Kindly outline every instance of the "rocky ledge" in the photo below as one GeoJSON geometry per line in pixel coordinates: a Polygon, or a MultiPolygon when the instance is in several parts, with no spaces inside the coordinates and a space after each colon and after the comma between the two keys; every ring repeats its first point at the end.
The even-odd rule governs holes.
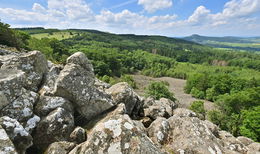
{"type": "Polygon", "coordinates": [[[111,86],[95,78],[92,65],[85,55],[79,51],[68,58],[65,66],[59,65],[46,60],[43,54],[38,51],[33,51],[26,53],[11,52],[6,50],[0,50],[0,153],[20,154],[29,153],[74,154],[78,153],[93,154],[131,154],[136,153],[144,154],[148,153],[153,154],[169,153],[182,154],[192,154],[196,153],[207,154],[222,154],[242,153],[255,154],[260,152],[260,144],[254,142],[250,139],[245,137],[234,137],[230,133],[220,130],[217,126],[210,122],[200,120],[194,112],[183,108],[179,108],[176,103],[164,98],[157,100],[150,98],[143,98],[137,95],[127,83],[121,83],[111,86]]]}

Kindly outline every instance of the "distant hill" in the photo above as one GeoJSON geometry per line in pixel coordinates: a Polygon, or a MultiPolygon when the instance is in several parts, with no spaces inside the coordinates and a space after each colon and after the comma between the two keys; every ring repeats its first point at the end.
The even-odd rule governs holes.
{"type": "Polygon", "coordinates": [[[253,51],[260,51],[260,37],[235,37],[231,36],[219,37],[215,37],[203,36],[195,34],[187,37],[184,37],[183,39],[201,44],[206,45],[213,47],[220,48],[224,48],[240,50],[253,51]]]}

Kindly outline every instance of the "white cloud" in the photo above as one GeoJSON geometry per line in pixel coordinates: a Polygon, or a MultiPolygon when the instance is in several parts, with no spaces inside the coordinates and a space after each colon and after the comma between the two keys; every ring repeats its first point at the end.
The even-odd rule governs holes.
{"type": "Polygon", "coordinates": [[[150,13],[152,13],[158,10],[160,10],[171,7],[173,3],[172,4],[172,0],[138,0],[138,4],[143,6],[146,11],[150,13]]]}
{"type": "Polygon", "coordinates": [[[46,11],[46,9],[44,7],[37,3],[34,3],[32,9],[33,11],[38,12],[42,12],[42,13],[46,11]]]}
{"type": "MultiPolygon", "coordinates": [[[[224,6],[222,11],[213,14],[209,9],[204,6],[197,7],[191,15],[186,19],[178,20],[178,16],[174,14],[170,14],[157,16],[146,16],[142,13],[132,12],[128,10],[124,10],[116,13],[108,10],[103,10],[99,13],[94,13],[88,4],[83,0],[48,0],[46,8],[37,3],[34,3],[31,10],[23,10],[8,8],[0,8],[0,16],[2,21],[6,21],[12,25],[20,26],[24,27],[29,26],[37,26],[41,25],[45,27],[66,28],[87,28],[119,33],[153,34],[170,35],[172,36],[177,35],[189,35],[193,33],[197,33],[207,35],[239,35],[247,33],[246,35],[256,35],[256,31],[260,35],[259,29],[260,29],[259,16],[253,15],[260,12],[260,0],[231,0],[224,6]]],[[[145,0],[139,0],[139,2],[145,3],[150,5],[150,11],[155,11],[164,7],[158,5],[156,9],[145,0]]],[[[172,5],[171,1],[165,0],[156,0],[161,4],[162,1],[169,2],[168,6],[172,5]]]]}

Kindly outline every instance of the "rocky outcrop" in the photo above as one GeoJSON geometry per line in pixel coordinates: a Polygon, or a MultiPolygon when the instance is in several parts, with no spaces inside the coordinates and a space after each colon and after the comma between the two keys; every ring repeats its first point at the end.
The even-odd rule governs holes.
{"type": "Polygon", "coordinates": [[[78,112],[88,120],[98,115],[107,110],[115,105],[110,96],[103,92],[97,89],[94,85],[95,77],[94,78],[93,68],[86,56],[83,53],[79,52],[73,55],[67,59],[67,63],[64,68],[60,73],[56,81],[54,91],[54,95],[62,97],[72,102],[78,112]]]}
{"type": "Polygon", "coordinates": [[[121,153],[129,153],[127,154],[136,153],[145,153],[158,154],[162,153],[160,149],[156,147],[146,135],[142,133],[142,131],[135,126],[133,121],[131,120],[129,116],[125,114],[126,110],[124,104],[120,104],[118,108],[114,111],[106,116],[106,117],[96,124],[89,134],[89,139],[85,142],[77,146],[69,154],[83,153],[87,154],[106,153],[110,154],[121,153]]]}
{"type": "Polygon", "coordinates": [[[38,51],[34,51],[26,53],[12,52],[0,49],[0,153],[22,154],[25,153],[42,153],[61,154],[66,153],[109,154],[120,153],[124,154],[141,153],[151,153],[158,154],[165,153],[188,154],[192,153],[211,154],[229,153],[252,154],[260,152],[260,144],[254,142],[250,139],[245,137],[240,137],[236,138],[229,133],[221,130],[215,125],[209,121],[200,120],[195,113],[187,109],[179,108],[177,103],[165,98],[158,100],[151,98],[143,98],[137,95],[131,87],[125,82],[116,84],[111,86],[99,80],[95,77],[91,63],[83,53],[77,52],[68,58],[65,66],[53,63],[45,59],[42,53],[38,51]]]}
{"type": "Polygon", "coordinates": [[[126,113],[131,116],[137,117],[138,115],[138,111],[140,110],[140,106],[142,106],[142,102],[140,99],[140,98],[126,82],[123,82],[116,84],[111,87],[110,88],[106,90],[106,94],[107,93],[112,96],[112,98],[116,104],[124,103],[126,108],[126,113]],[[133,112],[134,108],[136,112],[133,112]]]}

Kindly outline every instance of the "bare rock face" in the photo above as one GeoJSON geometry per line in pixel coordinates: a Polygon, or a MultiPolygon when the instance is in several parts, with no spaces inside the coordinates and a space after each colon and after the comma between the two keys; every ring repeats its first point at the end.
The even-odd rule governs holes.
{"type": "Polygon", "coordinates": [[[248,148],[240,141],[228,132],[224,131],[219,131],[219,135],[220,139],[224,142],[224,145],[226,149],[242,153],[246,153],[248,150],[248,148]]]}
{"type": "Polygon", "coordinates": [[[113,99],[116,104],[124,103],[126,108],[126,113],[131,116],[133,111],[134,107],[137,106],[142,103],[140,100],[139,96],[135,93],[131,87],[125,82],[121,82],[114,85],[105,91],[110,95],[111,95],[113,99]]]}
{"type": "Polygon", "coordinates": [[[34,139],[34,143],[37,147],[37,148],[41,150],[45,150],[48,146],[50,144],[54,142],[61,141],[68,141],[70,133],[73,131],[74,127],[74,118],[72,114],[64,109],[59,107],[60,108],[58,108],[51,112],[44,118],[40,121],[35,131],[34,139]]]}
{"type": "Polygon", "coordinates": [[[124,105],[120,103],[120,106],[114,111],[108,115],[94,126],[93,130],[88,134],[89,139],[76,147],[69,153],[72,154],[80,153],[85,154],[94,154],[98,153],[111,154],[119,153],[124,154],[141,153],[145,153],[158,154],[162,153],[160,149],[157,148],[145,134],[141,133],[141,131],[135,126],[133,122],[128,115],[122,113],[124,105]]]}
{"type": "Polygon", "coordinates": [[[49,62],[50,68],[48,72],[47,72],[40,90],[39,91],[40,95],[52,95],[52,90],[53,92],[55,84],[57,77],[58,79],[59,74],[63,68],[63,66],[61,65],[53,64],[49,62]]]}
{"type": "Polygon", "coordinates": [[[38,98],[38,94],[32,91],[25,90],[23,87],[21,90],[22,91],[20,96],[19,96],[11,103],[2,109],[1,113],[0,114],[2,116],[8,116],[11,118],[15,119],[21,123],[25,128],[26,125],[28,120],[34,116],[35,116],[33,112],[33,107],[38,98]]]}
{"type": "Polygon", "coordinates": [[[154,121],[153,122],[149,127],[147,130],[148,134],[148,135],[154,143],[158,145],[158,146],[162,145],[166,143],[169,136],[170,130],[170,125],[168,121],[166,121],[168,120],[162,117],[160,117],[158,118],[154,121]]]}
{"type": "Polygon", "coordinates": [[[224,149],[219,139],[217,139],[207,126],[199,119],[196,117],[186,117],[188,116],[181,117],[177,115],[174,115],[168,119],[168,121],[170,125],[170,131],[167,145],[165,145],[166,149],[170,152],[179,153],[177,152],[181,153],[181,151],[185,153],[201,153],[206,154],[219,153],[223,153],[224,149]]]}
{"type": "MultiPolygon", "coordinates": [[[[32,144],[34,143],[32,142],[33,138],[32,137],[17,120],[11,118],[6,116],[0,118],[0,124],[5,131],[8,135],[11,140],[15,146],[16,149],[18,153],[25,153],[26,149],[33,145],[32,144]]],[[[13,149],[12,151],[14,151],[13,149]]]]}
{"type": "Polygon", "coordinates": [[[109,88],[111,87],[111,85],[102,81],[97,78],[95,78],[94,86],[98,89],[102,91],[104,91],[109,88]]]}
{"type": "Polygon", "coordinates": [[[255,143],[257,142],[253,143],[252,143],[248,145],[248,149],[247,154],[259,154],[260,152],[260,143],[255,143]]]}
{"type": "Polygon", "coordinates": [[[66,154],[72,150],[76,145],[77,144],[70,142],[63,141],[59,142],[55,142],[50,145],[45,152],[47,154],[66,154]]]}
{"type": "MultiPolygon", "coordinates": [[[[23,71],[11,69],[2,69],[1,67],[0,72],[0,89],[2,97],[2,100],[4,96],[8,102],[5,101],[5,105],[0,105],[2,106],[2,108],[6,105],[10,103],[16,99],[16,98],[22,94],[23,87],[25,83],[24,82],[25,78],[25,74],[23,71]]],[[[2,102],[0,103],[1,104],[2,104],[2,102]]]]}
{"type": "Polygon", "coordinates": [[[44,96],[40,96],[39,100],[36,105],[35,108],[35,113],[40,116],[42,117],[46,116],[52,111],[59,107],[60,107],[72,113],[73,113],[73,105],[67,100],[61,97],[44,96]]]}
{"type": "Polygon", "coordinates": [[[56,81],[54,90],[54,94],[61,97],[65,98],[72,102],[76,110],[88,120],[92,118],[114,106],[114,104],[110,96],[99,90],[94,86],[94,82],[95,76],[94,78],[93,68],[86,56],[83,53],[77,52],[67,59],[67,63],[64,68],[60,73],[56,81]]]}
{"type": "Polygon", "coordinates": [[[10,139],[6,132],[2,127],[0,124],[0,153],[3,154],[18,154],[16,150],[15,151],[15,147],[14,145],[10,139]]]}
{"type": "Polygon", "coordinates": [[[70,139],[71,141],[77,143],[75,144],[79,144],[85,141],[86,141],[87,137],[87,135],[85,129],[84,129],[81,127],[76,127],[70,135],[70,139]]]}
{"type": "Polygon", "coordinates": [[[154,100],[153,98],[149,97],[144,101],[144,116],[149,117],[154,120],[158,118],[159,117],[163,117],[168,118],[173,115],[173,110],[177,108],[178,105],[174,102],[170,100],[165,98],[161,98],[160,100],[154,100]]]}
{"type": "Polygon", "coordinates": [[[5,69],[22,70],[24,73],[25,71],[25,77],[26,75],[25,82],[26,84],[24,85],[26,89],[33,91],[38,91],[38,89],[44,76],[48,69],[47,65],[47,61],[42,53],[38,51],[32,51],[28,53],[22,53],[21,55],[12,57],[2,63],[1,69],[5,69]]]}
{"type": "Polygon", "coordinates": [[[180,117],[197,117],[196,113],[190,110],[183,108],[176,108],[178,109],[174,110],[173,114],[180,117]]]}

